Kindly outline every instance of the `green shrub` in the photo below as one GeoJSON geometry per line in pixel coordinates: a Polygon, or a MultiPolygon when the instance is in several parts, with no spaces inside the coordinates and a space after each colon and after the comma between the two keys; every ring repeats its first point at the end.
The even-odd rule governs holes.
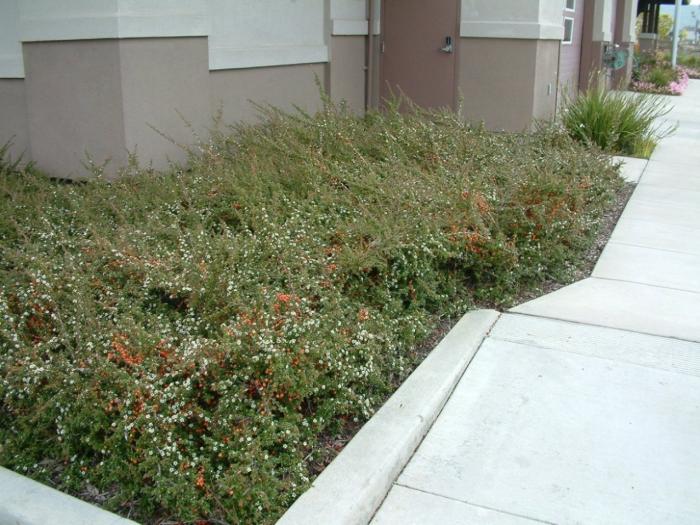
{"type": "Polygon", "coordinates": [[[612,91],[597,87],[593,87],[575,97],[565,96],[562,122],[565,128],[572,137],[587,144],[592,144],[609,153],[628,155],[643,155],[653,149],[656,141],[672,132],[674,127],[657,123],[657,120],[670,112],[670,104],[658,96],[627,93],[612,91]]]}
{"type": "Polygon", "coordinates": [[[670,62],[670,54],[667,58],[663,52],[656,52],[646,51],[648,52],[635,53],[634,58],[635,63],[643,67],[655,67],[660,64],[664,64],[670,62]]]}
{"type": "Polygon", "coordinates": [[[416,347],[444,316],[459,315],[477,302],[503,304],[546,279],[566,277],[588,247],[604,209],[622,182],[604,155],[592,152],[560,131],[548,128],[533,134],[495,134],[469,127],[453,113],[401,114],[394,108],[359,118],[330,105],[315,116],[267,111],[263,124],[238,126],[195,148],[187,169],[131,176],[110,184],[100,180],[65,185],[31,173],[0,177],[0,463],[144,522],[208,519],[236,523],[272,523],[309,484],[334,432],[366,420],[421,359],[416,347]]]}
{"type": "Polygon", "coordinates": [[[700,68],[700,55],[680,55],[677,62],[681,65],[692,68],[700,68]]]}
{"type": "Polygon", "coordinates": [[[676,73],[672,68],[668,67],[656,67],[647,72],[646,80],[651,83],[658,87],[664,87],[666,86],[676,79],[676,73]]]}

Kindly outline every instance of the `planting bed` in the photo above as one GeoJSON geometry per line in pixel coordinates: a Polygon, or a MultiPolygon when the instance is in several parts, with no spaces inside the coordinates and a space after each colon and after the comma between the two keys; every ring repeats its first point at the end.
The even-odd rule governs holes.
{"type": "Polygon", "coordinates": [[[682,95],[688,87],[689,79],[697,73],[694,69],[681,65],[675,67],[671,66],[670,58],[661,52],[640,54],[635,57],[635,62],[630,89],[638,92],[665,95],[682,95]]]}
{"type": "Polygon", "coordinates": [[[453,114],[402,114],[393,109],[359,118],[329,104],[319,115],[286,115],[270,110],[261,124],[226,130],[193,150],[188,167],[158,174],[132,168],[120,182],[63,183],[5,167],[0,175],[0,464],[142,522],[272,523],[308,485],[315,469],[327,459],[329,437],[365,421],[421,360],[421,343],[443,319],[484,303],[502,305],[545,282],[568,279],[581,265],[607,210],[623,184],[605,155],[589,150],[560,131],[548,128],[533,134],[494,134],[468,126],[453,114]]]}

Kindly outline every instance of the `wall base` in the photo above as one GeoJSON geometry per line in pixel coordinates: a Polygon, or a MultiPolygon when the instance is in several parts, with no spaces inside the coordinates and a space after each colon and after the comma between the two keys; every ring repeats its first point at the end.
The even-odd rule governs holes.
{"type": "Polygon", "coordinates": [[[25,84],[23,79],[0,79],[0,122],[0,147],[12,141],[9,153],[11,160],[15,160],[21,156],[26,160],[30,158],[29,135],[27,127],[27,119],[25,93],[25,84]]]}
{"type": "Polygon", "coordinates": [[[209,75],[209,108],[206,116],[213,116],[220,112],[224,123],[233,123],[238,121],[253,122],[261,115],[255,105],[272,105],[283,110],[293,111],[295,105],[312,112],[321,107],[321,95],[317,80],[323,85],[326,64],[301,64],[293,65],[211,71],[209,75]]]}
{"type": "MultiPolygon", "coordinates": [[[[327,64],[309,64],[209,71],[207,38],[203,37],[184,37],[35,42],[24,44],[26,80],[0,80],[0,102],[8,101],[0,127],[0,141],[16,134],[14,151],[28,150],[31,142],[32,157],[38,168],[53,176],[72,179],[89,177],[100,171],[106,178],[114,178],[129,163],[132,152],[141,164],[160,169],[186,161],[188,145],[206,136],[218,111],[222,110],[223,122],[254,121],[259,112],[254,103],[292,110],[297,106],[312,112],[320,108],[321,96],[316,80],[324,84],[327,64]]],[[[364,38],[347,42],[339,42],[337,71],[332,76],[334,97],[347,98],[352,107],[364,108],[364,80],[350,82],[357,71],[342,69],[364,63],[364,38]]]]}
{"type": "Polygon", "coordinates": [[[495,130],[520,131],[531,128],[534,119],[548,119],[555,114],[556,107],[559,40],[539,40],[484,38],[461,38],[459,52],[459,93],[462,98],[462,111],[467,120],[475,122],[483,121],[487,128],[495,130]]]}
{"type": "Polygon", "coordinates": [[[193,142],[193,132],[201,131],[208,117],[208,63],[207,40],[201,37],[179,38],[115,39],[25,43],[23,47],[26,76],[25,80],[29,137],[33,159],[39,168],[54,176],[76,179],[92,176],[96,170],[108,178],[115,177],[128,162],[131,152],[156,169],[166,168],[171,161],[182,162],[187,154],[180,145],[193,142]]]}
{"type": "Polygon", "coordinates": [[[336,102],[345,101],[351,109],[358,113],[364,113],[366,93],[366,47],[367,36],[331,36],[331,60],[328,65],[330,70],[329,79],[329,89],[332,99],[336,102]]]}

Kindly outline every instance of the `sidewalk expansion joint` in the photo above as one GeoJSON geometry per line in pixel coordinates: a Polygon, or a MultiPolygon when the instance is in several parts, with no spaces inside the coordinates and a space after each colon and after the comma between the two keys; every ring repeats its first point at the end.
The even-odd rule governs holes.
{"type": "MultiPolygon", "coordinates": [[[[438,412],[430,426],[414,449],[412,453],[401,470],[396,477],[393,484],[414,490],[419,490],[412,487],[408,487],[399,484],[396,480],[398,480],[415,455],[434,426],[440,417],[450,399],[460,383],[465,376],[470,366],[483,346],[484,342],[491,337],[491,333],[498,321],[505,313],[499,312],[495,322],[490,327],[480,342],[471,358],[464,369],[446,398],[445,402],[438,412]]],[[[381,503],[377,507],[372,517],[379,511],[389,495],[390,489],[384,496],[381,503]]]]}
{"type": "Polygon", "coordinates": [[[593,275],[590,278],[602,280],[617,282],[621,282],[643,286],[662,289],[683,292],[696,295],[700,295],[700,292],[697,291],[684,289],[670,286],[666,286],[635,281],[631,280],[610,278],[593,275]]]}
{"type": "MultiPolygon", "coordinates": [[[[580,351],[566,350],[552,346],[545,346],[532,342],[525,342],[517,340],[500,337],[491,337],[492,340],[504,342],[541,350],[554,351],[560,353],[570,354],[615,363],[640,367],[646,369],[655,370],[692,377],[700,377],[700,375],[676,370],[667,367],[657,366],[650,364],[644,364],[630,360],[603,356],[587,353],[580,351]]],[[[624,331],[646,336],[651,337],[657,337],[667,339],[673,339],[668,337],[629,331],[624,329],[624,331]]],[[[606,328],[612,330],[620,330],[616,328],[602,327],[595,328],[606,328]]],[[[692,341],[680,341],[694,344],[700,344],[692,341]]],[[[586,325],[590,327],[595,325],[586,325]]]]}
{"type": "Polygon", "coordinates": [[[548,525],[557,525],[556,523],[536,518],[529,516],[508,511],[501,509],[479,504],[474,503],[464,500],[440,494],[396,482],[395,485],[436,497],[453,501],[479,508],[528,520],[537,523],[548,525]]]}
{"type": "Polygon", "coordinates": [[[671,335],[663,335],[655,333],[646,332],[613,326],[593,323],[580,321],[558,317],[542,315],[532,313],[511,311],[506,311],[507,315],[516,315],[548,320],[552,320],[586,326],[602,328],[649,336],[663,338],[677,341],[696,344],[700,342],[696,340],[683,338],[671,335]]]}
{"type": "Polygon", "coordinates": [[[622,241],[610,240],[606,246],[612,244],[628,246],[640,248],[649,250],[653,250],[667,253],[671,253],[688,255],[693,256],[700,256],[700,254],[686,251],[664,248],[660,248],[652,246],[644,245],[622,241]]]}

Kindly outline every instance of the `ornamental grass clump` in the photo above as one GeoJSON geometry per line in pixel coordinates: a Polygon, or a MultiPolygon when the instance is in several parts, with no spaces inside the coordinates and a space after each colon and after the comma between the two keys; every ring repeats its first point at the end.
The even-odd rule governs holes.
{"type": "Polygon", "coordinates": [[[571,137],[586,144],[593,145],[608,153],[648,158],[659,140],[673,132],[675,127],[668,124],[663,124],[659,120],[670,112],[671,107],[668,101],[656,96],[613,91],[597,86],[593,86],[577,96],[565,96],[562,123],[571,137]]]}
{"type": "Polygon", "coordinates": [[[0,180],[0,464],[142,522],[272,523],[302,493],[330,455],[336,432],[365,422],[421,359],[419,345],[442,318],[460,315],[477,303],[506,304],[521,291],[535,288],[546,279],[565,279],[589,244],[607,206],[622,183],[605,156],[591,151],[554,128],[531,134],[494,134],[469,126],[452,113],[399,112],[396,106],[361,118],[328,103],[317,115],[287,114],[268,108],[261,124],[236,126],[193,148],[188,167],[161,173],[137,173],[110,184],[100,179],[64,184],[31,172],[5,174],[0,180]]]}

